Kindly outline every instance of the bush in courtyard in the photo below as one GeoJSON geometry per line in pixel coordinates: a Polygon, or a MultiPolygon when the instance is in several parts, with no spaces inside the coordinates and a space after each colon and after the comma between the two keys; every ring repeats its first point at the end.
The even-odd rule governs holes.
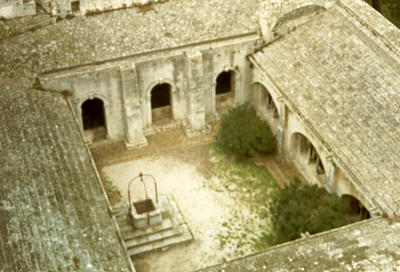
{"type": "Polygon", "coordinates": [[[121,191],[118,188],[118,187],[114,185],[108,176],[105,176],[103,179],[103,185],[111,205],[114,205],[121,201],[122,197],[121,191]]]}
{"type": "Polygon", "coordinates": [[[276,141],[270,128],[267,122],[263,121],[258,117],[254,108],[248,104],[245,104],[232,108],[223,116],[220,129],[216,137],[216,144],[226,152],[230,153],[239,157],[247,156],[249,157],[254,156],[257,152],[266,153],[273,153],[276,149],[276,141]]]}
{"type": "Polygon", "coordinates": [[[349,202],[341,200],[337,194],[329,194],[326,190],[315,185],[311,185],[301,186],[300,181],[296,179],[295,182],[278,191],[272,197],[270,205],[270,213],[272,224],[272,233],[264,235],[264,240],[271,245],[274,245],[300,238],[302,233],[308,232],[309,234],[313,234],[332,229],[348,224],[346,216],[351,213],[351,207],[349,202]]]}

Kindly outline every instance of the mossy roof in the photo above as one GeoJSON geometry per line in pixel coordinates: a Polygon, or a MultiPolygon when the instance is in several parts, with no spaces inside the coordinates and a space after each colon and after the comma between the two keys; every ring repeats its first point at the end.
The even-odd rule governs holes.
{"type": "Polygon", "coordinates": [[[143,8],[131,8],[90,16],[83,16],[65,20],[4,40],[0,41],[0,77],[13,84],[13,78],[22,78],[20,83],[31,84],[38,74],[47,71],[122,57],[145,52],[179,46],[252,32],[258,29],[257,14],[260,0],[232,0],[228,1],[214,0],[200,1],[173,0],[163,3],[156,4],[143,8]]]}
{"type": "Polygon", "coordinates": [[[78,126],[65,100],[61,95],[40,91],[8,88],[1,84],[0,91],[0,181],[0,271],[129,271],[129,263],[122,246],[116,235],[116,229],[108,212],[108,206],[92,163],[79,131],[78,126]]]}
{"type": "Polygon", "coordinates": [[[200,272],[252,272],[257,271],[280,272],[303,271],[311,272],[330,271],[396,271],[400,265],[400,226],[399,222],[390,221],[384,218],[375,218],[316,235],[273,247],[263,252],[197,271],[200,272]]]}

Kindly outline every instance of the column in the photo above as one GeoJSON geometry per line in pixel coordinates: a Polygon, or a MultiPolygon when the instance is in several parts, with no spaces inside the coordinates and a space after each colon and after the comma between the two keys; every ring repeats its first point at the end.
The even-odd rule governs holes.
{"type": "Polygon", "coordinates": [[[336,187],[335,183],[336,169],[335,162],[334,164],[332,155],[328,155],[330,156],[327,156],[326,161],[327,162],[325,172],[326,170],[326,182],[325,187],[328,192],[331,193],[335,192],[335,187],[336,187]]]}
{"type": "Polygon", "coordinates": [[[121,94],[123,102],[123,107],[125,131],[125,145],[127,149],[139,148],[147,145],[147,141],[143,133],[142,115],[140,101],[138,82],[137,74],[135,65],[130,66],[132,67],[120,66],[121,80],[121,94]]]}
{"type": "Polygon", "coordinates": [[[187,108],[187,118],[189,126],[185,128],[185,133],[189,136],[193,136],[204,130],[206,128],[205,115],[205,103],[203,83],[203,68],[202,55],[199,50],[191,50],[184,53],[186,58],[187,82],[186,100],[187,108]]]}

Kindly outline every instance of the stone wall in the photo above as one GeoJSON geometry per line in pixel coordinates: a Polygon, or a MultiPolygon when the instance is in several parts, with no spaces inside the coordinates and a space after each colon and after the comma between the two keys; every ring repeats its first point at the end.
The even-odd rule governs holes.
{"type": "Polygon", "coordinates": [[[112,10],[130,7],[135,6],[142,6],[162,2],[169,1],[167,0],[36,0],[47,12],[53,15],[64,16],[68,14],[82,14],[82,15],[112,10]]]}
{"type": "Polygon", "coordinates": [[[108,138],[115,140],[124,140],[128,147],[138,147],[147,144],[144,136],[157,132],[152,122],[151,91],[156,85],[166,83],[171,86],[171,94],[170,98],[173,120],[176,124],[184,126],[186,133],[190,136],[203,132],[206,127],[206,117],[216,115],[216,80],[219,74],[224,71],[232,71],[235,75],[234,103],[242,103],[248,100],[248,91],[252,76],[246,56],[254,51],[259,36],[255,33],[246,36],[234,37],[197,45],[128,57],[124,60],[110,61],[104,64],[85,66],[45,75],[40,78],[42,88],[63,92],[71,93],[71,101],[77,114],[81,118],[81,106],[86,100],[96,98],[101,99],[104,104],[106,129],[108,138]]]}
{"type": "Polygon", "coordinates": [[[6,1],[2,0],[4,1],[0,1],[0,18],[5,18],[7,19],[17,17],[21,17],[31,15],[35,15],[36,13],[36,6],[34,1],[30,1],[25,3],[22,1],[6,1]]]}

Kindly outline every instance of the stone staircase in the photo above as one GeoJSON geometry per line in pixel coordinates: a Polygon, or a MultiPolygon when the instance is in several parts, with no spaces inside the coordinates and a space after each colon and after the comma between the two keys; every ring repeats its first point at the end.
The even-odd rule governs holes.
{"type": "Polygon", "coordinates": [[[164,195],[159,197],[159,206],[161,207],[162,219],[161,224],[143,229],[136,229],[130,220],[129,209],[127,204],[114,208],[113,213],[117,220],[121,233],[129,254],[131,257],[157,250],[165,250],[169,247],[175,245],[191,241],[193,238],[191,231],[185,222],[181,213],[176,204],[171,197],[165,196],[164,195]]]}

